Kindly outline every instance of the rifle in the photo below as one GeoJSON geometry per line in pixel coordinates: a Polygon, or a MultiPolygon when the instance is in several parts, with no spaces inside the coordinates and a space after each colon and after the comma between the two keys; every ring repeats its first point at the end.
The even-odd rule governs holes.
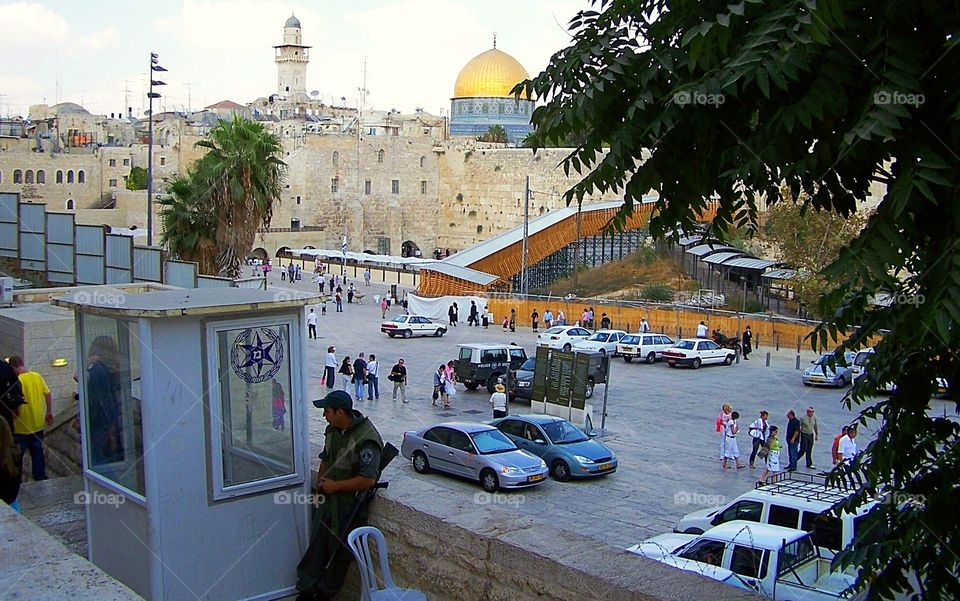
{"type": "MultiPolygon", "coordinates": [[[[341,526],[341,530],[337,538],[341,545],[336,548],[331,555],[324,569],[329,569],[341,547],[347,547],[346,538],[352,530],[352,526],[355,519],[361,508],[367,505],[375,498],[378,489],[387,489],[390,482],[378,480],[371,488],[357,492],[357,501],[348,519],[341,526]]],[[[388,442],[384,446],[381,452],[379,467],[379,472],[382,476],[383,471],[390,462],[399,454],[399,450],[395,446],[388,442]]]]}

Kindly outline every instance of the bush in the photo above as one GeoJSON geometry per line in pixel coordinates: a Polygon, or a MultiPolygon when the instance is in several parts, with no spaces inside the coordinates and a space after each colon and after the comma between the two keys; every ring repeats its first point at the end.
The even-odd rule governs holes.
{"type": "Polygon", "coordinates": [[[673,291],[668,287],[661,284],[653,284],[644,287],[641,293],[641,297],[645,300],[657,302],[671,302],[673,299],[673,291]]]}

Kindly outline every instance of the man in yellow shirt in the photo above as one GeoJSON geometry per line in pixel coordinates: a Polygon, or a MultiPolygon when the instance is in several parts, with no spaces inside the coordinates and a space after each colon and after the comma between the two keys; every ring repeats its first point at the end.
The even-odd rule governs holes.
{"type": "Polygon", "coordinates": [[[14,420],[14,437],[23,454],[29,450],[32,464],[32,478],[36,481],[48,479],[45,472],[45,461],[43,445],[44,425],[51,425],[53,421],[51,392],[40,374],[36,372],[27,370],[23,359],[17,355],[9,358],[10,365],[18,375],[26,403],[20,407],[19,413],[14,420]]]}

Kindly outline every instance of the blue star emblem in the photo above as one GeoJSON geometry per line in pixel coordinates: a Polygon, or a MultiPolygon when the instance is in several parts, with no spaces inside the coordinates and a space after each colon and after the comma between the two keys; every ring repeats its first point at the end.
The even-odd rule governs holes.
{"type": "Polygon", "coordinates": [[[258,383],[268,380],[278,372],[283,361],[284,351],[279,335],[273,330],[268,328],[257,328],[255,334],[253,329],[241,332],[235,340],[234,347],[231,358],[233,371],[243,380],[252,383],[258,383]]]}

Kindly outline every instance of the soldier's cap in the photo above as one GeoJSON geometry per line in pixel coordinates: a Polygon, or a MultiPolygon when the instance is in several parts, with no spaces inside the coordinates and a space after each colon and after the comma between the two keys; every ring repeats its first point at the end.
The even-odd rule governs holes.
{"type": "Polygon", "coordinates": [[[336,390],[327,394],[324,398],[313,401],[314,406],[318,408],[324,408],[352,410],[353,401],[350,395],[346,392],[342,390],[336,390]]]}

